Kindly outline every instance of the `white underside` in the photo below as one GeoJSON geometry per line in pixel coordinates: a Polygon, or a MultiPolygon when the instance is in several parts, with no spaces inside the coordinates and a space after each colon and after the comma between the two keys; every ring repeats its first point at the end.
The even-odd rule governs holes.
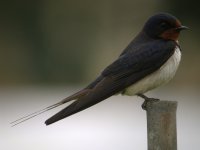
{"type": "Polygon", "coordinates": [[[157,87],[165,84],[171,80],[174,76],[179,65],[179,63],[181,59],[181,53],[179,47],[176,47],[174,54],[170,57],[166,63],[158,70],[154,72],[150,75],[147,76],[126,89],[123,93],[123,94],[131,96],[131,95],[135,95],[140,93],[141,94],[153,89],[157,87]]]}

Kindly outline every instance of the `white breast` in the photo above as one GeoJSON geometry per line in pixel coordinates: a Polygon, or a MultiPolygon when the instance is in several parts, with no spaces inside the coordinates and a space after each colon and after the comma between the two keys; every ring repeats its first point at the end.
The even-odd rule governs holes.
{"type": "Polygon", "coordinates": [[[179,63],[181,59],[181,53],[179,47],[177,46],[174,53],[160,69],[154,72],[150,75],[147,76],[141,80],[137,82],[131,86],[127,88],[123,94],[128,95],[134,95],[140,93],[144,93],[150,90],[167,83],[169,81],[173,78],[179,65],[179,63]]]}

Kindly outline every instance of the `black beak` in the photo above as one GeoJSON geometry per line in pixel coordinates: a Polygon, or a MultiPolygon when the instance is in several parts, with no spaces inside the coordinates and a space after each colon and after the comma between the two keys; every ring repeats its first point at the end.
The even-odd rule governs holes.
{"type": "Polygon", "coordinates": [[[176,30],[176,31],[180,31],[190,29],[188,27],[184,26],[179,26],[181,27],[177,27],[176,30]]]}

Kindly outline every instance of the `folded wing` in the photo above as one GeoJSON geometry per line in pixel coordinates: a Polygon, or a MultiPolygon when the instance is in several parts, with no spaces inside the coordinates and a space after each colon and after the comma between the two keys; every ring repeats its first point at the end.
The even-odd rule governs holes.
{"type": "Polygon", "coordinates": [[[81,111],[89,107],[94,105],[111,96],[122,91],[124,89],[135,83],[158,69],[166,62],[173,53],[176,45],[176,43],[172,41],[156,40],[151,42],[135,47],[134,51],[129,51],[123,55],[120,56],[117,60],[107,67],[97,79],[87,87],[84,89],[89,89],[89,92],[79,98],[74,102],[70,105],[59,112],[44,122],[48,125],[69,116],[81,111]]]}

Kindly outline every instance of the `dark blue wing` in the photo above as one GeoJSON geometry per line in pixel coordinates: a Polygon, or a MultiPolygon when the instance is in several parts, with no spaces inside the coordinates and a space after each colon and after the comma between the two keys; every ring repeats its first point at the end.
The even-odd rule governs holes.
{"type": "Polygon", "coordinates": [[[135,46],[133,51],[129,51],[123,55],[120,56],[117,60],[107,67],[97,79],[88,86],[91,90],[88,94],[82,97],[50,118],[45,122],[47,125],[55,122],[87,108],[98,103],[107,98],[121,91],[150,74],[159,69],[172,55],[176,46],[176,43],[172,41],[156,40],[155,41],[144,44],[143,45],[135,46]]]}

